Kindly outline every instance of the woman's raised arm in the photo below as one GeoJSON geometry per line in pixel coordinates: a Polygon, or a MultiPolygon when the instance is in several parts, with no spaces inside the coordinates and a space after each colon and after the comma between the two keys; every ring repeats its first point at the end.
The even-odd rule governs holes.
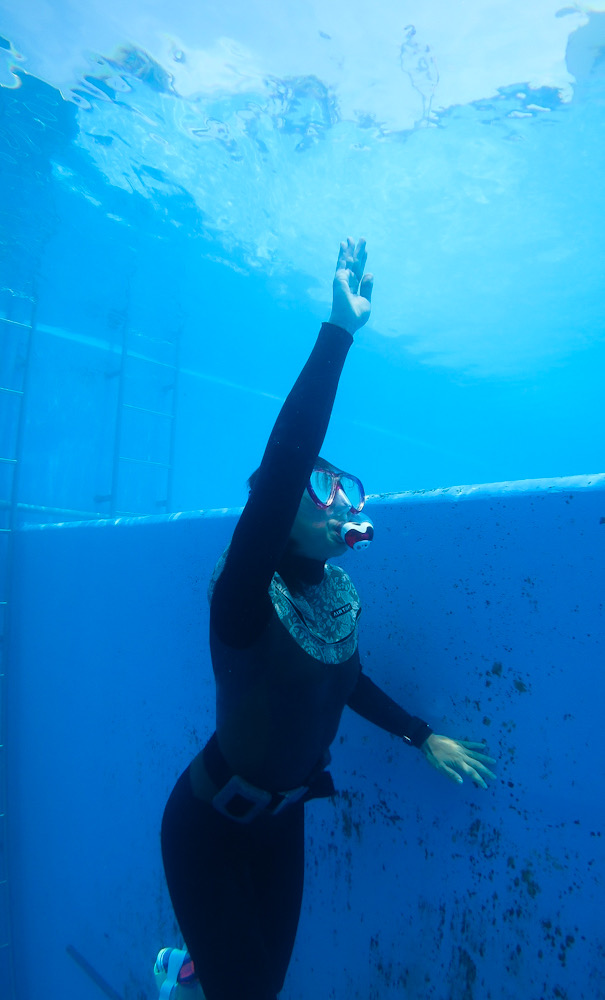
{"type": "Polygon", "coordinates": [[[325,437],[342,369],[355,332],[369,319],[373,276],[363,274],[366,260],[365,241],[341,243],[333,287],[333,302],[330,322],[323,325],[311,354],[279,414],[267,444],[254,486],[234,533],[224,568],[214,590],[211,606],[211,624],[221,640],[231,646],[245,647],[255,640],[268,622],[272,607],[268,592],[269,585],[286,547],[301,499],[325,437]]]}

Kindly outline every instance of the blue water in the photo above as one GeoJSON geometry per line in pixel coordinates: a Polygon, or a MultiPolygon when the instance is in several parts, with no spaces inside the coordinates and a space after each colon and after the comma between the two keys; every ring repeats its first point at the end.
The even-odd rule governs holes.
{"type": "MultiPolygon", "coordinates": [[[[238,52],[221,50],[227,80],[183,97],[175,73],[196,55],[173,47],[166,68],[126,38],[121,49],[104,55],[79,52],[79,77],[60,90],[27,71],[29,63],[53,64],[37,35],[33,52],[22,48],[28,33],[15,14],[5,16],[16,35],[2,43],[3,314],[26,317],[35,302],[38,331],[30,370],[34,397],[26,432],[19,499],[28,504],[108,514],[112,503],[98,499],[119,490],[114,464],[118,399],[165,412],[143,363],[119,398],[119,356],[126,330],[128,351],[154,358],[167,355],[158,341],[179,342],[179,385],[163,393],[176,422],[171,453],[167,426],[121,428],[121,452],[172,465],[168,509],[238,505],[275,413],[328,310],[335,249],[344,234],[365,235],[376,280],[373,315],[347,367],[326,447],[339,464],[356,469],[371,492],[584,473],[600,469],[599,401],[603,366],[602,231],[605,212],[603,118],[605,14],[574,12],[557,19],[569,24],[562,75],[572,83],[551,87],[506,79],[506,48],[501,84],[471,103],[438,106],[440,57],[466,82],[452,41],[442,56],[406,31],[392,48],[394,76],[376,74],[384,94],[352,94],[313,75],[263,78],[259,70],[231,81],[238,52]]],[[[139,469],[112,508],[148,512],[167,509],[167,487],[139,469]]]]}

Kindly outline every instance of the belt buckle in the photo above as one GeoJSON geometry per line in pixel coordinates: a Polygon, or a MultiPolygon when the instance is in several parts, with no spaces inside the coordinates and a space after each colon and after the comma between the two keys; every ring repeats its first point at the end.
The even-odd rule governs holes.
{"type": "Polygon", "coordinates": [[[239,823],[249,823],[259,815],[268,805],[272,800],[272,795],[268,792],[254,786],[238,775],[233,775],[229,780],[216,794],[213,798],[212,803],[215,809],[224,816],[239,823]],[[249,809],[242,815],[236,815],[227,808],[237,796],[245,800],[249,805],[249,809]]]}
{"type": "Polygon", "coordinates": [[[275,807],[266,809],[273,816],[279,814],[285,807],[298,801],[308,792],[310,786],[304,785],[297,788],[283,792],[278,793],[281,797],[281,801],[279,801],[275,807]]]}

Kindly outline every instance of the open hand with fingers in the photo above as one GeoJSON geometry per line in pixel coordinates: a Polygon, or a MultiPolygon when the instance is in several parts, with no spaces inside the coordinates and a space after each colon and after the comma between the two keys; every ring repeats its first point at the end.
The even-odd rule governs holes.
{"type": "Polygon", "coordinates": [[[363,275],[367,259],[365,239],[360,239],[356,245],[349,237],[346,242],[341,243],[335,276],[333,283],[333,302],[330,322],[345,329],[352,335],[369,320],[371,308],[370,303],[374,278],[371,274],[363,275]]]}
{"type": "Polygon", "coordinates": [[[432,733],[420,747],[430,764],[443,773],[451,780],[459,784],[463,782],[463,775],[467,776],[482,788],[488,788],[485,779],[496,779],[495,774],[488,768],[487,764],[496,764],[495,760],[484,753],[486,746],[482,743],[455,740],[448,737],[432,733]]]}

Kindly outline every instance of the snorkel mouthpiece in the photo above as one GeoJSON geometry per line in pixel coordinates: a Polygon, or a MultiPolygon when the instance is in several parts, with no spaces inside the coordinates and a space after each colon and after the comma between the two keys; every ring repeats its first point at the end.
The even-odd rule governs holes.
{"type": "Polygon", "coordinates": [[[360,551],[366,549],[370,544],[373,539],[374,531],[373,524],[369,519],[359,523],[351,522],[346,522],[341,529],[341,538],[348,546],[356,551],[360,551]]]}

